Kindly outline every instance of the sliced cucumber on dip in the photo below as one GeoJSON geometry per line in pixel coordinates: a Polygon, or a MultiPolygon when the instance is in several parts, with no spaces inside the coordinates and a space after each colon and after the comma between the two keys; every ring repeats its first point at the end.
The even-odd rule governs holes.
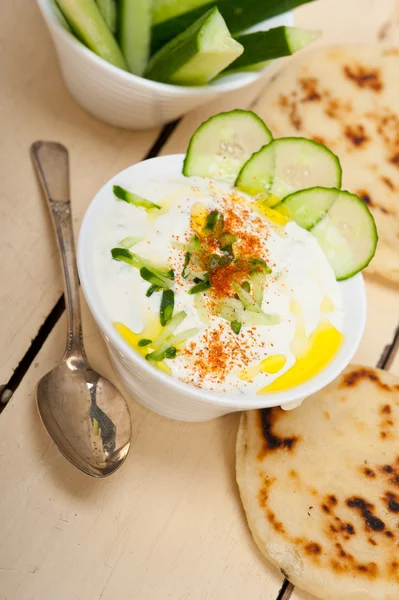
{"type": "Polygon", "coordinates": [[[57,4],[76,37],[95,53],[105,60],[117,67],[127,71],[127,66],[121,51],[114,37],[103,18],[97,5],[95,0],[57,0],[57,4]]]}
{"type": "Polygon", "coordinates": [[[220,13],[216,7],[205,13],[190,26],[158,51],[149,62],[145,75],[149,79],[167,83],[194,86],[206,84],[222,71],[243,52],[243,47],[232,38],[220,13]]]}
{"type": "Polygon", "coordinates": [[[239,36],[235,38],[244,48],[244,53],[225,69],[226,73],[237,70],[244,70],[253,69],[257,66],[264,66],[265,62],[277,58],[291,55],[298,51],[310,43],[320,38],[322,34],[320,31],[313,30],[309,30],[293,27],[280,26],[266,31],[261,31],[239,36]]]}
{"type": "Polygon", "coordinates": [[[161,209],[161,206],[134,193],[118,185],[113,185],[113,191],[114,195],[120,200],[133,205],[137,207],[143,208],[147,210],[156,209],[161,209]]]}
{"type": "Polygon", "coordinates": [[[146,68],[149,58],[152,15],[151,8],[151,0],[119,0],[119,36],[121,48],[131,73],[141,76],[146,68]]]}
{"type": "Polygon", "coordinates": [[[337,280],[348,279],[366,267],[374,256],[378,239],[377,229],[373,217],[368,208],[358,196],[345,191],[339,191],[327,215],[312,228],[311,233],[315,236],[333,268],[337,280]]]}
{"type": "Polygon", "coordinates": [[[342,170],[338,157],[325,146],[305,138],[293,137],[274,140],[254,154],[243,166],[237,178],[235,185],[241,190],[251,195],[261,195],[268,206],[274,206],[287,196],[295,191],[317,186],[341,188],[342,170]]]}
{"type": "Polygon", "coordinates": [[[183,174],[188,177],[193,176],[207,177],[234,183],[238,173],[243,165],[255,151],[271,141],[272,135],[263,121],[254,112],[237,109],[232,111],[218,114],[205,121],[196,131],[190,140],[183,168],[183,174]]]}
{"type": "Polygon", "coordinates": [[[274,208],[292,219],[301,227],[308,230],[312,229],[320,220],[324,218],[340,193],[340,190],[321,187],[315,187],[290,194],[274,208]]]}

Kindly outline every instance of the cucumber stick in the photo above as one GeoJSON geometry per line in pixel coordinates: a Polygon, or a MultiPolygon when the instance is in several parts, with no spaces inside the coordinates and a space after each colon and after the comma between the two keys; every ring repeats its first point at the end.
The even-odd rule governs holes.
{"type": "Polygon", "coordinates": [[[311,229],[311,233],[315,236],[327,257],[338,281],[348,279],[367,266],[375,254],[378,238],[375,222],[368,208],[358,196],[345,191],[339,191],[333,203],[326,216],[311,229]]]}
{"type": "Polygon", "coordinates": [[[241,190],[251,195],[261,195],[268,206],[275,206],[284,198],[293,192],[317,186],[341,188],[342,170],[338,157],[331,152],[328,148],[311,140],[297,137],[299,138],[282,138],[274,140],[253,155],[243,166],[237,178],[235,185],[241,190]]]}
{"type": "Polygon", "coordinates": [[[119,0],[119,39],[122,51],[130,71],[134,74],[140,76],[144,73],[149,57],[152,14],[151,0],[119,0]]]}
{"type": "Polygon", "coordinates": [[[237,109],[232,111],[215,115],[202,124],[191,137],[183,167],[183,173],[186,177],[197,176],[207,177],[233,183],[242,166],[255,151],[271,141],[272,135],[263,121],[254,112],[237,109]]]}
{"type": "Polygon", "coordinates": [[[221,15],[217,8],[213,8],[205,13],[186,30],[168,43],[152,57],[145,73],[146,78],[167,83],[186,85],[200,85],[205,84],[221,72],[242,53],[243,49],[241,45],[232,38],[221,15]]]}
{"type": "Polygon", "coordinates": [[[227,26],[232,35],[238,34],[252,26],[262,22],[267,19],[291,10],[300,5],[313,1],[314,0],[212,0],[206,4],[167,20],[154,26],[152,32],[151,52],[155,53],[167,43],[189,27],[208,10],[213,7],[217,7],[225,20],[227,26]]]}
{"type": "Polygon", "coordinates": [[[285,56],[291,55],[313,41],[321,37],[321,32],[314,30],[306,30],[301,28],[280,26],[266,31],[261,31],[245,35],[238,36],[234,39],[244,46],[244,53],[226,69],[226,72],[254,67],[267,61],[285,56]]]}
{"type": "Polygon", "coordinates": [[[53,11],[58,21],[65,29],[71,33],[73,33],[72,30],[69,25],[60,9],[57,4],[55,0],[51,0],[53,1],[51,2],[53,11]]]}
{"type": "Polygon", "coordinates": [[[57,0],[57,4],[74,33],[78,38],[82,42],[95,53],[108,62],[122,69],[127,70],[127,66],[121,51],[115,39],[104,20],[96,3],[95,0],[57,0]]]}
{"type": "Polygon", "coordinates": [[[111,31],[111,32],[115,34],[117,29],[117,0],[96,0],[99,9],[102,15],[104,20],[111,31]]]}
{"type": "Polygon", "coordinates": [[[176,16],[202,6],[210,4],[210,0],[153,0],[152,21],[153,25],[163,22],[176,16]]]}

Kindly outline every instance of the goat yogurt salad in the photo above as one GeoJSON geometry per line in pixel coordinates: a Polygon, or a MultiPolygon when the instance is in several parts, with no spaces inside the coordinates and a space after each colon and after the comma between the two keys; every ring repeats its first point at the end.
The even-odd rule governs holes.
{"type": "Polygon", "coordinates": [[[113,196],[112,206],[98,232],[95,251],[95,273],[97,286],[107,313],[119,334],[154,367],[184,382],[212,391],[251,394],[271,393],[288,389],[302,383],[318,373],[334,358],[343,341],[343,318],[341,293],[332,268],[316,238],[285,216],[226,183],[202,177],[156,177],[139,182],[125,180],[108,192],[113,196]]]}

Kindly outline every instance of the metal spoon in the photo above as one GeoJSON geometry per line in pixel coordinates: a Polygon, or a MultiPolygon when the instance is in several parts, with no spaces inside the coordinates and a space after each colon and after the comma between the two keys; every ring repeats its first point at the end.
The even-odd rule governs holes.
{"type": "Polygon", "coordinates": [[[68,337],[65,353],[60,363],[39,381],[36,391],[37,404],[43,424],[63,455],[80,470],[94,477],[103,477],[111,474],[120,467],[126,458],[130,447],[131,431],[130,415],[125,399],[112,383],[94,371],[87,362],[82,337],[79,285],[74,244],[69,187],[68,150],[59,143],[38,141],[31,146],[31,153],[40,183],[51,213],[62,261],[68,322],[68,337]]]}

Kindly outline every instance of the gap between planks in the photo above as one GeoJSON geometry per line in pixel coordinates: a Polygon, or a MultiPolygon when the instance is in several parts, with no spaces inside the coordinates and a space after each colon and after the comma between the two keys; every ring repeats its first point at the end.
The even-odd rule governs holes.
{"type": "MultiPolygon", "coordinates": [[[[33,338],[29,347],[16,367],[7,383],[0,385],[0,415],[3,410],[17,389],[26,373],[40,351],[43,345],[64,312],[65,310],[65,304],[64,295],[62,294],[40,327],[37,335],[33,338]]],[[[142,160],[150,159],[155,157],[159,154],[179,123],[179,119],[164,126],[157,138],[142,160]]]]}
{"type": "MultiPolygon", "coordinates": [[[[399,349],[399,325],[398,325],[395,332],[391,343],[385,346],[379,360],[377,364],[377,368],[388,370],[391,366],[399,349]]],[[[288,600],[290,599],[295,588],[293,584],[286,579],[285,578],[283,584],[276,599],[277,600],[288,600]]]]}

